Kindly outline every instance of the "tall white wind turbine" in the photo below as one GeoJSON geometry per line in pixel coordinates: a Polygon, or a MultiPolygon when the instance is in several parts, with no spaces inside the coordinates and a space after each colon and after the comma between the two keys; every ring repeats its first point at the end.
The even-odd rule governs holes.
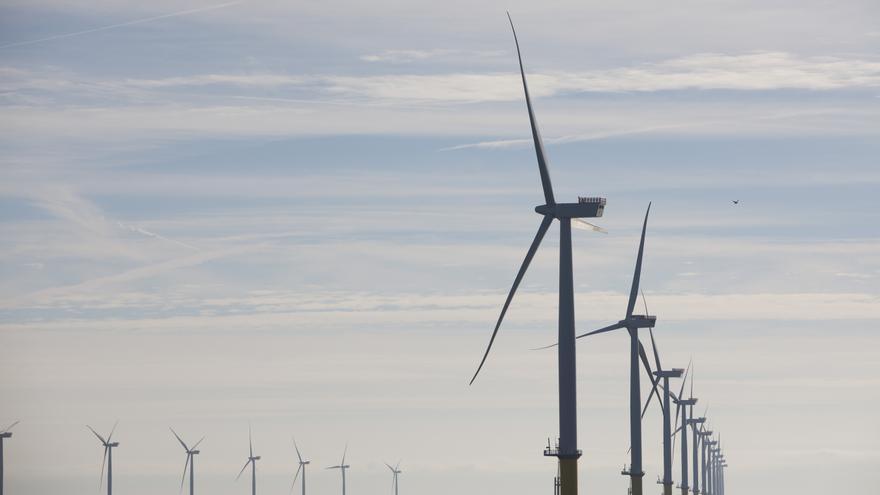
{"type": "Polygon", "coordinates": [[[118,421],[113,427],[106,439],[95,431],[92,427],[86,425],[89,430],[95,435],[102,444],[104,448],[100,480],[99,485],[99,490],[102,485],[104,477],[103,477],[105,465],[107,469],[107,495],[112,495],[112,449],[119,446],[119,442],[113,442],[112,437],[118,423],[118,421]]]}
{"type": "Polygon", "coordinates": [[[399,468],[400,461],[393,467],[386,462],[385,465],[389,468],[392,473],[393,477],[392,482],[392,489],[393,495],[398,495],[398,475],[402,473],[402,472],[399,468]]]}
{"type": "Polygon", "coordinates": [[[342,458],[341,463],[337,465],[328,467],[325,469],[340,469],[341,473],[342,481],[342,495],[346,495],[346,470],[351,467],[345,463],[345,459],[347,452],[347,444],[346,444],[342,458]]]}
{"type": "Polygon", "coordinates": [[[199,444],[203,441],[205,437],[203,437],[190,448],[173,429],[169,427],[169,428],[175,437],[183,447],[186,453],[186,460],[180,486],[180,491],[182,491],[187,475],[187,470],[189,470],[189,495],[194,495],[194,456],[199,454],[201,452],[197,448],[199,444]]]}
{"type": "Polygon", "coordinates": [[[261,459],[261,456],[254,456],[253,450],[252,435],[250,427],[249,428],[249,454],[248,459],[241,470],[237,475],[236,480],[238,480],[247,467],[250,465],[252,474],[251,476],[252,480],[251,486],[252,490],[252,495],[256,495],[256,480],[255,465],[256,461],[261,459]]]}
{"type": "Polygon", "coordinates": [[[306,495],[306,471],[305,467],[311,462],[308,460],[304,460],[299,451],[295,439],[293,440],[295,448],[298,458],[298,468],[293,479],[290,492],[292,493],[297,479],[302,471],[301,489],[302,487],[301,495],[306,495]]]}
{"type": "Polygon", "coordinates": [[[582,219],[602,216],[606,202],[605,198],[593,197],[579,197],[577,203],[556,203],[551,182],[547,158],[530,97],[517,37],[512,21],[508,15],[516,46],[523,88],[545,203],[534,208],[543,218],[536,235],[514,280],[480,363],[470,382],[472,385],[486,361],[509,305],[539,246],[554,220],[558,220],[560,225],[558,340],[559,425],[559,449],[547,454],[557,457],[559,462],[562,495],[578,495],[577,464],[581,452],[577,447],[577,420],[574,285],[573,281],[571,228],[573,220],[602,231],[582,219]]]}
{"type": "Polygon", "coordinates": [[[614,324],[577,336],[580,338],[624,328],[628,330],[630,338],[630,449],[631,460],[629,468],[621,473],[630,477],[632,495],[643,495],[642,481],[644,474],[642,460],[642,432],[641,425],[642,409],[640,383],[640,361],[644,366],[653,387],[651,397],[657,391],[656,386],[658,379],[655,381],[643,347],[639,341],[638,330],[642,328],[651,328],[655,326],[656,316],[634,314],[639,288],[643,259],[646,229],[651,206],[649,202],[644,220],[625,318],[614,324]]]}

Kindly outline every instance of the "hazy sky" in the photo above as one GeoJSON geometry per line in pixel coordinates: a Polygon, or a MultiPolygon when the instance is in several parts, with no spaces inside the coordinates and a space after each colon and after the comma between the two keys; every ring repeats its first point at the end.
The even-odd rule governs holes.
{"type": "MultiPolygon", "coordinates": [[[[102,449],[84,424],[106,432],[118,418],[114,473],[116,493],[138,495],[177,494],[185,456],[167,426],[191,441],[207,435],[196,463],[197,490],[218,495],[249,493],[246,481],[233,482],[246,457],[248,423],[253,426],[261,493],[287,493],[295,465],[292,436],[311,460],[308,482],[314,493],[338,493],[339,473],[322,468],[337,463],[348,441],[349,494],[389,494],[392,476],[382,462],[401,462],[401,494],[550,493],[555,464],[540,451],[557,429],[555,352],[528,350],[552,342],[555,334],[558,228],[551,229],[507,316],[494,350],[475,386],[468,386],[510,284],[541,219],[532,210],[542,197],[505,9],[517,24],[558,200],[601,194],[609,199],[601,224],[609,233],[574,233],[577,329],[585,331],[623,317],[643,210],[652,200],[643,281],[665,367],[696,365],[695,391],[726,448],[730,494],[865,493],[880,482],[880,429],[874,416],[880,407],[880,231],[880,3],[873,1],[483,2],[155,1],[150,2],[6,0],[0,7],[0,425],[22,420],[5,446],[8,494],[96,494],[102,449]]],[[[627,338],[618,332],[578,343],[581,493],[626,493],[620,468],[627,459],[627,338]]],[[[649,493],[660,470],[660,416],[654,408],[645,419],[645,467],[649,493]]]]}

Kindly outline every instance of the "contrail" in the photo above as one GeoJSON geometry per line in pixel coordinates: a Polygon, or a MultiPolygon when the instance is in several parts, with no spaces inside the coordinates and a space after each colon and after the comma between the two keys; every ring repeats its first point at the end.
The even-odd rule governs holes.
{"type": "Polygon", "coordinates": [[[66,38],[107,30],[139,24],[145,23],[166,18],[174,17],[218,9],[237,4],[244,3],[245,0],[238,0],[221,4],[187,10],[140,19],[125,22],[81,31],[55,35],[39,39],[23,41],[0,45],[0,49],[4,49],[66,38]]]}

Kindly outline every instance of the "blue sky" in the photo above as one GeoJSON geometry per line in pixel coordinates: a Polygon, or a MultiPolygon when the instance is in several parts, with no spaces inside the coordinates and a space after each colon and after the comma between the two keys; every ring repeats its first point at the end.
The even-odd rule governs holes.
{"type": "MultiPolygon", "coordinates": [[[[445,3],[409,2],[123,2],[6,1],[0,9],[0,348],[0,423],[22,419],[7,447],[7,487],[18,493],[95,493],[101,450],[83,424],[105,430],[120,419],[115,481],[126,494],[156,494],[176,489],[184,458],[167,425],[189,439],[207,435],[197,466],[198,485],[221,495],[248,491],[231,480],[244,461],[249,421],[261,454],[261,488],[286,491],[295,465],[291,435],[314,461],[310,484],[321,493],[337,489],[337,473],[318,469],[335,463],[348,440],[351,488],[358,493],[385,493],[391,477],[383,463],[402,459],[402,493],[533,493],[548,487],[555,468],[539,451],[556,429],[555,355],[527,350],[553,341],[558,234],[552,229],[521,287],[479,382],[466,387],[539,219],[533,212],[541,194],[505,9],[516,22],[558,197],[607,196],[605,235],[579,230],[574,235],[578,328],[586,330],[621,317],[644,209],[653,200],[643,281],[665,365],[682,367],[695,358],[696,390],[727,446],[730,489],[752,494],[858,492],[877,484],[880,434],[870,413],[880,406],[876,331],[879,311],[880,57],[879,6],[869,1],[676,2],[659,8],[651,2],[445,3]]],[[[619,468],[626,460],[626,339],[611,334],[578,346],[582,493],[625,491],[619,468]]],[[[659,416],[646,417],[646,480],[653,482],[660,464],[659,416]]]]}

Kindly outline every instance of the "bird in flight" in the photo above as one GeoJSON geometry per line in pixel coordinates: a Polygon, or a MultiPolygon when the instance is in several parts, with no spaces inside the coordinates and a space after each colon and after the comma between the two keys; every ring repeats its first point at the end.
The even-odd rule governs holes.
{"type": "Polygon", "coordinates": [[[740,201],[741,200],[732,200],[732,202],[734,205],[738,205],[740,201]]]}

